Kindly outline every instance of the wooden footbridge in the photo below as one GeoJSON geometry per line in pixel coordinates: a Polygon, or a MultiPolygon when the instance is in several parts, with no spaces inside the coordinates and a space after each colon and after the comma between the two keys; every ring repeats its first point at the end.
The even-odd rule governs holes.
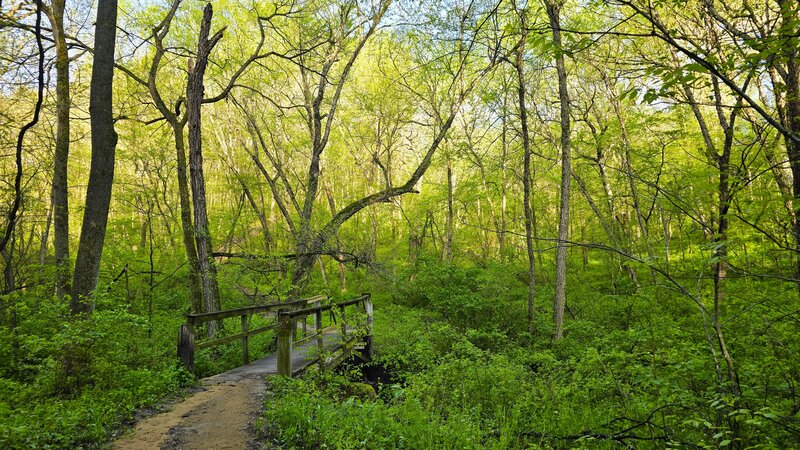
{"type": "Polygon", "coordinates": [[[351,356],[369,361],[372,356],[372,302],[369,294],[363,294],[351,300],[332,302],[321,296],[284,302],[274,302],[261,305],[209,313],[187,315],[179,333],[178,356],[188,370],[193,371],[195,351],[241,340],[243,365],[232,370],[200,380],[201,384],[199,391],[172,405],[172,409],[144,420],[137,424],[136,428],[112,444],[115,450],[139,450],[155,448],[189,448],[197,450],[211,450],[251,448],[256,437],[252,422],[264,408],[260,401],[266,389],[265,376],[271,374],[293,376],[316,364],[324,370],[340,363],[351,356]],[[241,332],[203,341],[197,332],[204,323],[240,317],[241,332]],[[272,330],[277,334],[277,351],[255,361],[250,362],[248,345],[251,337],[272,330]]]}
{"type": "Polygon", "coordinates": [[[351,356],[370,362],[373,354],[372,337],[373,310],[370,294],[362,294],[354,299],[332,303],[322,296],[208,313],[186,315],[187,322],[180,327],[178,343],[178,358],[190,372],[194,372],[194,357],[197,350],[240,340],[242,348],[243,366],[204,380],[207,384],[273,374],[296,376],[310,366],[316,364],[325,369],[335,366],[351,356]],[[199,341],[196,331],[202,324],[240,316],[241,333],[206,341],[199,341]],[[273,330],[277,333],[277,352],[250,363],[248,345],[251,336],[273,330]],[[255,315],[272,322],[251,330],[250,323],[255,315]],[[309,324],[309,318],[313,318],[313,324],[309,324]]]}

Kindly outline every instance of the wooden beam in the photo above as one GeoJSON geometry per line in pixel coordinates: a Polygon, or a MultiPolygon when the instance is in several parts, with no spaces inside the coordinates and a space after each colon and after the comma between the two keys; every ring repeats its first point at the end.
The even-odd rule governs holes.
{"type": "Polygon", "coordinates": [[[283,312],[279,314],[278,327],[278,348],[277,369],[279,375],[290,377],[292,376],[292,343],[293,327],[294,319],[288,314],[283,312]]]}
{"type": "Polygon", "coordinates": [[[365,357],[370,361],[371,361],[374,355],[373,344],[373,305],[371,299],[371,295],[367,293],[368,294],[363,294],[364,298],[364,307],[366,315],[366,334],[364,338],[364,342],[365,346],[362,352],[365,357]]]}
{"type": "Polygon", "coordinates": [[[318,302],[327,297],[321,296],[316,296],[310,298],[302,299],[279,303],[272,303],[268,304],[220,311],[216,312],[189,314],[187,316],[187,321],[194,325],[197,325],[206,322],[244,315],[245,314],[249,315],[261,312],[275,312],[281,309],[294,308],[299,308],[309,304],[318,302]]]}
{"type": "Polygon", "coordinates": [[[182,364],[190,373],[194,372],[195,335],[193,328],[190,324],[184,324],[180,327],[178,341],[178,357],[182,364]]]}
{"type": "Polygon", "coordinates": [[[246,315],[241,315],[242,345],[243,365],[247,365],[249,362],[248,339],[248,324],[247,320],[248,316],[246,315]]]}

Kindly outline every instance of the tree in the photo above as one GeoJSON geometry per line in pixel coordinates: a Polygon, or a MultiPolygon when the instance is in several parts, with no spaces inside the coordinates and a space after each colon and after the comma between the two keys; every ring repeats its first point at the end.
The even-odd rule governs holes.
{"type": "MultiPolygon", "coordinates": [[[[184,133],[189,116],[187,111],[182,112],[181,109],[186,99],[180,95],[170,101],[159,86],[159,72],[162,68],[163,61],[169,50],[165,42],[171,29],[182,0],[173,0],[162,21],[152,29],[146,40],[155,48],[146,76],[139,76],[131,69],[124,66],[118,66],[132,81],[146,88],[155,107],[162,117],[146,122],[152,124],[165,120],[169,125],[173,134],[177,165],[176,171],[180,205],[180,215],[183,234],[183,242],[189,270],[188,284],[192,311],[197,312],[204,311],[203,299],[206,294],[203,290],[203,280],[201,274],[201,263],[198,254],[195,225],[193,221],[192,200],[189,189],[190,183],[187,173],[186,141],[184,133]]],[[[275,18],[291,15],[293,4],[276,3],[271,5],[272,11],[264,16],[255,11],[260,36],[251,53],[236,68],[216,95],[202,98],[202,104],[212,104],[227,99],[239,80],[255,62],[273,56],[279,56],[290,60],[297,55],[283,55],[272,51],[262,52],[267,37],[266,28],[275,18]]]]}
{"type": "MultiPolygon", "coordinates": [[[[676,9],[687,10],[683,5],[677,7],[670,2],[657,5],[631,0],[615,0],[613,4],[622,5],[644,20],[648,27],[648,35],[657,38],[687,57],[692,62],[684,67],[690,72],[698,71],[707,73],[725,87],[784,137],[789,166],[792,173],[792,193],[794,205],[800,201],[800,63],[800,42],[795,31],[800,17],[800,4],[786,0],[774,0],[752,5],[737,2],[726,4],[712,0],[700,0],[699,5],[702,11],[725,38],[725,58],[721,59],[709,55],[715,53],[707,41],[695,39],[683,28],[668,26],[660,9],[666,9],[673,14],[668,15],[680,17],[680,12],[676,9]],[[752,71],[766,72],[769,77],[760,77],[772,94],[774,102],[774,113],[747,91],[749,86],[740,84],[736,76],[727,73],[727,65],[734,61],[734,56],[739,63],[752,71]]],[[[796,213],[791,210],[795,251],[800,253],[800,222],[794,217],[796,213]]],[[[800,294],[800,257],[795,260],[795,277],[800,294]]],[[[785,184],[785,180],[779,180],[778,185],[785,184]]]]}
{"type": "MultiPolygon", "coordinates": [[[[535,258],[533,237],[533,217],[531,193],[531,158],[532,154],[528,124],[528,118],[526,100],[526,84],[524,68],[524,57],[528,32],[528,26],[526,22],[527,8],[519,8],[514,3],[515,12],[519,19],[520,33],[520,40],[517,46],[514,64],[517,74],[518,105],[519,109],[521,134],[523,146],[523,196],[525,223],[525,239],[528,263],[528,275],[529,279],[528,288],[527,315],[529,333],[534,331],[535,292],[536,288],[535,271],[535,258]]],[[[559,88],[561,89],[561,76],[559,72],[559,88]]],[[[563,311],[561,315],[563,321],[563,311]]]]}
{"type": "Polygon", "coordinates": [[[84,215],[75,267],[71,305],[74,314],[90,314],[94,307],[92,296],[97,285],[109,211],[114,173],[117,135],[114,129],[113,104],[112,105],[114,60],[116,36],[117,0],[98,0],[90,95],[91,142],[92,146],[91,169],[87,189],[84,215]]]}
{"type": "MultiPolygon", "coordinates": [[[[206,202],[205,180],[203,170],[201,106],[204,98],[203,78],[207,67],[210,53],[222,37],[223,30],[218,31],[209,39],[210,28],[213,12],[212,4],[208,3],[205,7],[200,29],[196,63],[190,64],[186,95],[187,105],[187,119],[189,131],[189,161],[194,211],[194,230],[198,254],[199,272],[202,279],[204,311],[209,312],[220,311],[220,301],[216,269],[214,263],[206,202]]],[[[215,322],[210,322],[207,326],[207,336],[214,336],[220,324],[215,322]]]]}
{"type": "Polygon", "coordinates": [[[65,29],[64,15],[65,9],[65,0],[52,0],[51,7],[45,9],[51,24],[52,32],[56,53],[55,67],[56,71],[56,112],[57,128],[56,132],[53,177],[52,198],[56,276],[55,283],[57,296],[62,299],[69,290],[69,282],[71,263],[69,253],[69,200],[67,176],[70,141],[70,110],[71,104],[68,44],[65,29]]]}
{"type": "Polygon", "coordinates": [[[569,238],[570,188],[571,172],[570,99],[567,84],[567,75],[564,56],[565,52],[562,41],[561,32],[560,14],[563,3],[558,0],[545,0],[545,4],[552,34],[555,55],[559,97],[561,138],[560,144],[561,150],[561,177],[557,251],[556,260],[556,282],[554,300],[554,340],[560,340],[563,336],[563,327],[566,291],[567,242],[569,238]]]}

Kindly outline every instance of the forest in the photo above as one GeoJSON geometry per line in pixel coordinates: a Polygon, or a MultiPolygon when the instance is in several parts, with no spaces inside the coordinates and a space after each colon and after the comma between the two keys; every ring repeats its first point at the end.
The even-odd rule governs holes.
{"type": "MultiPolygon", "coordinates": [[[[254,428],[256,448],[323,449],[800,448],[800,101],[800,2],[787,0],[126,0],[7,0],[0,2],[0,349],[0,449],[107,448],[143,418],[198,389],[198,380],[242,365],[239,341],[197,352],[192,373],[176,357],[176,340],[185,316],[323,295],[335,302],[369,292],[374,302],[374,358],[367,368],[352,363],[294,378],[270,376],[254,428]],[[366,370],[381,374],[364,388],[366,370]]],[[[209,322],[198,331],[198,340],[236,335],[237,318],[209,322]]],[[[275,352],[276,334],[268,331],[250,340],[250,360],[275,352]]]]}

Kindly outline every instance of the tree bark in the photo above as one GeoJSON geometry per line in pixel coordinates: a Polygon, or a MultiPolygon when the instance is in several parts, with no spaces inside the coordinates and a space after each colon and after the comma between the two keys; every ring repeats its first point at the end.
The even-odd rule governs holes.
{"type": "Polygon", "coordinates": [[[454,217],[453,190],[454,192],[453,180],[452,159],[448,156],[447,163],[447,213],[445,229],[445,236],[443,244],[442,255],[443,260],[449,262],[452,260],[452,245],[453,239],[454,217]]]}
{"type": "MultiPolygon", "coordinates": [[[[200,276],[202,283],[203,306],[205,312],[215,312],[220,310],[220,301],[216,270],[212,253],[212,246],[208,221],[205,186],[203,170],[201,109],[204,91],[203,79],[211,50],[222,37],[222,30],[209,38],[213,9],[210,3],[205,5],[198,43],[197,60],[193,68],[190,67],[187,88],[187,113],[189,144],[189,160],[194,216],[194,227],[200,276]]],[[[206,328],[207,337],[213,337],[221,326],[221,322],[209,322],[206,328]]]]}
{"type": "MultiPolygon", "coordinates": [[[[41,33],[42,29],[41,20],[43,6],[40,0],[36,0],[35,36],[37,47],[38,72],[37,79],[37,98],[31,120],[22,126],[17,136],[15,151],[15,168],[13,186],[14,191],[12,203],[7,213],[7,219],[3,236],[0,240],[0,253],[6,252],[8,244],[12,244],[8,254],[12,254],[14,244],[13,239],[19,218],[19,212],[23,199],[22,187],[23,167],[23,150],[25,135],[38,123],[43,102],[44,78],[44,64],[45,52],[41,33]]],[[[13,270],[8,261],[5,270],[13,270]]]]}
{"type": "Polygon", "coordinates": [[[518,102],[524,155],[523,160],[523,194],[525,225],[525,238],[528,263],[528,275],[529,279],[528,288],[527,313],[528,329],[530,333],[534,333],[535,291],[536,287],[535,272],[535,257],[533,237],[533,214],[531,202],[531,158],[532,154],[527,119],[526,92],[524,66],[524,59],[525,45],[527,37],[526,9],[516,10],[519,17],[521,33],[519,46],[517,50],[515,63],[517,75],[518,102]]]}
{"type": "Polygon", "coordinates": [[[70,140],[70,109],[71,105],[68,50],[64,28],[64,22],[65,0],[53,0],[49,14],[56,51],[55,67],[56,71],[56,129],[52,191],[54,248],[56,269],[55,286],[57,297],[62,300],[69,291],[70,266],[69,249],[69,217],[68,194],[68,163],[70,140]]]}
{"type": "MultiPolygon", "coordinates": [[[[336,251],[338,254],[340,260],[338,264],[339,268],[340,292],[342,293],[346,292],[346,269],[342,259],[344,255],[340,253],[343,246],[342,242],[337,231],[333,234],[336,242],[336,251]]],[[[336,214],[335,200],[331,191],[327,184],[323,179],[323,189],[326,195],[331,214],[332,215],[336,214]]]]}
{"type": "Polygon", "coordinates": [[[90,115],[92,152],[90,173],[87,189],[84,215],[73,280],[73,295],[71,301],[71,307],[74,314],[90,313],[94,306],[91,296],[97,285],[113,184],[117,135],[114,129],[112,97],[117,11],[117,0],[98,0],[94,52],[90,92],[90,115]]]}
{"type": "MultiPolygon", "coordinates": [[[[318,72],[319,77],[316,90],[313,94],[308,86],[303,86],[307,100],[304,106],[311,145],[311,154],[306,181],[305,197],[300,214],[300,225],[296,239],[296,251],[299,256],[292,274],[292,283],[295,296],[299,293],[307,280],[307,276],[315,261],[315,254],[319,252],[331,234],[323,242],[319,242],[319,233],[312,229],[312,219],[316,197],[319,189],[321,170],[321,156],[327,146],[342,90],[354,65],[366,43],[377,30],[381,19],[389,6],[391,0],[381,0],[366,29],[356,42],[352,52],[342,68],[338,82],[333,85],[333,93],[326,97],[326,89],[331,82],[329,75],[345,43],[344,39],[332,41],[327,59],[318,72]],[[323,111],[323,103],[328,104],[323,111]]],[[[342,9],[343,19],[349,19],[350,10],[342,9]]],[[[304,78],[308,72],[302,68],[304,78]]]]}
{"type": "Polygon", "coordinates": [[[545,0],[551,30],[556,54],[556,69],[557,73],[560,110],[561,142],[561,160],[560,213],[558,231],[558,239],[556,261],[556,282],[554,300],[554,340],[560,340],[563,336],[563,326],[566,295],[566,279],[567,243],[569,236],[570,193],[571,167],[570,112],[570,101],[567,86],[567,76],[562,45],[560,26],[560,11],[562,4],[555,0],[545,0]]]}
{"type": "Polygon", "coordinates": [[[176,169],[178,185],[180,208],[180,214],[183,236],[183,244],[186,255],[189,274],[189,294],[192,311],[197,313],[204,312],[202,286],[197,249],[195,242],[195,232],[192,217],[191,196],[189,190],[189,184],[186,167],[187,167],[185,142],[183,134],[184,124],[176,121],[173,125],[173,131],[175,139],[176,157],[176,169]]]}

